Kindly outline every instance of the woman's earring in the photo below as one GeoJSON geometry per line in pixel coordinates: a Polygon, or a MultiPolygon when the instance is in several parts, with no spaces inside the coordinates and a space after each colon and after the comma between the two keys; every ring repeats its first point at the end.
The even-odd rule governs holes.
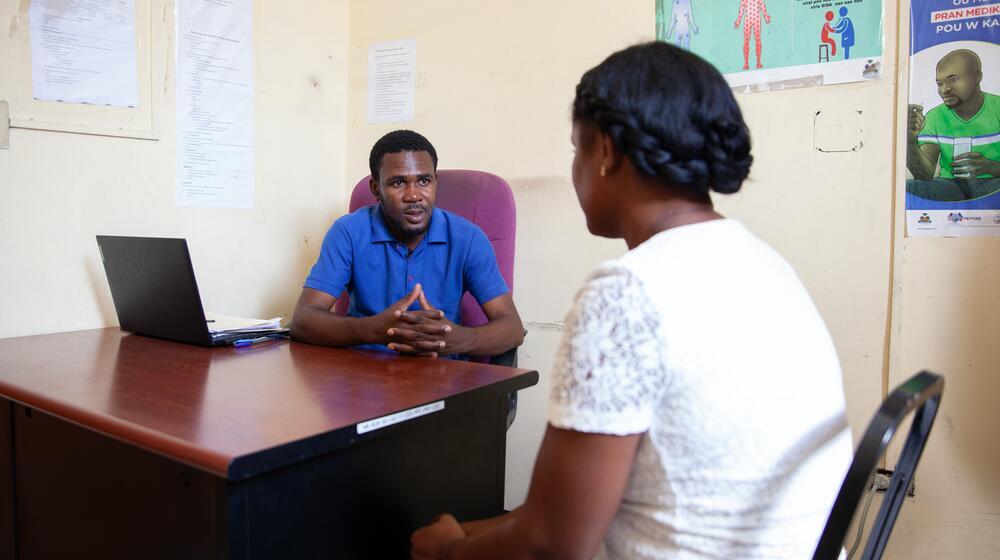
{"type": "Polygon", "coordinates": [[[606,168],[603,164],[600,168],[600,169],[599,173],[601,177],[605,177],[606,175],[606,168]]]}

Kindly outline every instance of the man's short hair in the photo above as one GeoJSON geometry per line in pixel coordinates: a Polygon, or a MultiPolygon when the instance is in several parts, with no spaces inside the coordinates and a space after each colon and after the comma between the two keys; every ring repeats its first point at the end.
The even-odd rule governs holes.
{"type": "Polygon", "coordinates": [[[957,59],[962,59],[966,61],[973,74],[982,73],[982,64],[979,55],[970,49],[959,49],[950,52],[945,55],[939,60],[938,65],[939,66],[947,61],[957,59]]]}
{"type": "Polygon", "coordinates": [[[438,158],[434,147],[425,137],[418,133],[410,130],[396,130],[386,134],[377,141],[373,146],[370,154],[369,163],[372,179],[379,182],[379,171],[384,155],[407,151],[425,151],[429,153],[432,159],[435,172],[438,164],[438,158]]]}

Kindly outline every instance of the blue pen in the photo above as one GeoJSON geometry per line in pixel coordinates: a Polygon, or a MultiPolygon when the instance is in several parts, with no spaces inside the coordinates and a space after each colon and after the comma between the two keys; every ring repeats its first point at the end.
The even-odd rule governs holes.
{"type": "Polygon", "coordinates": [[[238,348],[249,346],[256,343],[273,338],[272,336],[267,335],[259,337],[250,339],[240,339],[235,341],[233,345],[238,348]]]}

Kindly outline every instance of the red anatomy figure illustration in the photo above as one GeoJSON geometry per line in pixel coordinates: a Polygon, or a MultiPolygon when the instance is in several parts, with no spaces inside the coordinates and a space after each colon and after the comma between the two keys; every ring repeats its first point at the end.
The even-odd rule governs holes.
{"type": "Polygon", "coordinates": [[[740,0],[740,6],[738,15],[734,28],[738,29],[745,15],[744,28],[744,36],[743,49],[744,63],[743,70],[749,69],[749,49],[750,35],[752,30],[755,42],[756,64],[756,68],[762,68],[761,59],[761,26],[760,17],[762,13],[765,23],[770,23],[771,19],[767,12],[764,0],[740,0]]]}

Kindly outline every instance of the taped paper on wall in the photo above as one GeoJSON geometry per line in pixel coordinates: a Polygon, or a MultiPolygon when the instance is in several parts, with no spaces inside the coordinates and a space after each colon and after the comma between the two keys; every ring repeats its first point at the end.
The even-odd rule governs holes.
{"type": "Polygon", "coordinates": [[[33,97],[39,100],[131,107],[136,107],[138,96],[135,18],[134,0],[35,0],[30,3],[29,18],[33,97]]]}
{"type": "Polygon", "coordinates": [[[410,122],[414,116],[416,41],[411,39],[380,43],[371,45],[369,49],[367,119],[369,123],[410,122]]]}
{"type": "Polygon", "coordinates": [[[182,207],[253,208],[255,180],[252,6],[252,0],[230,0],[224,3],[205,0],[183,0],[177,2],[177,167],[176,204],[182,207]]]}

